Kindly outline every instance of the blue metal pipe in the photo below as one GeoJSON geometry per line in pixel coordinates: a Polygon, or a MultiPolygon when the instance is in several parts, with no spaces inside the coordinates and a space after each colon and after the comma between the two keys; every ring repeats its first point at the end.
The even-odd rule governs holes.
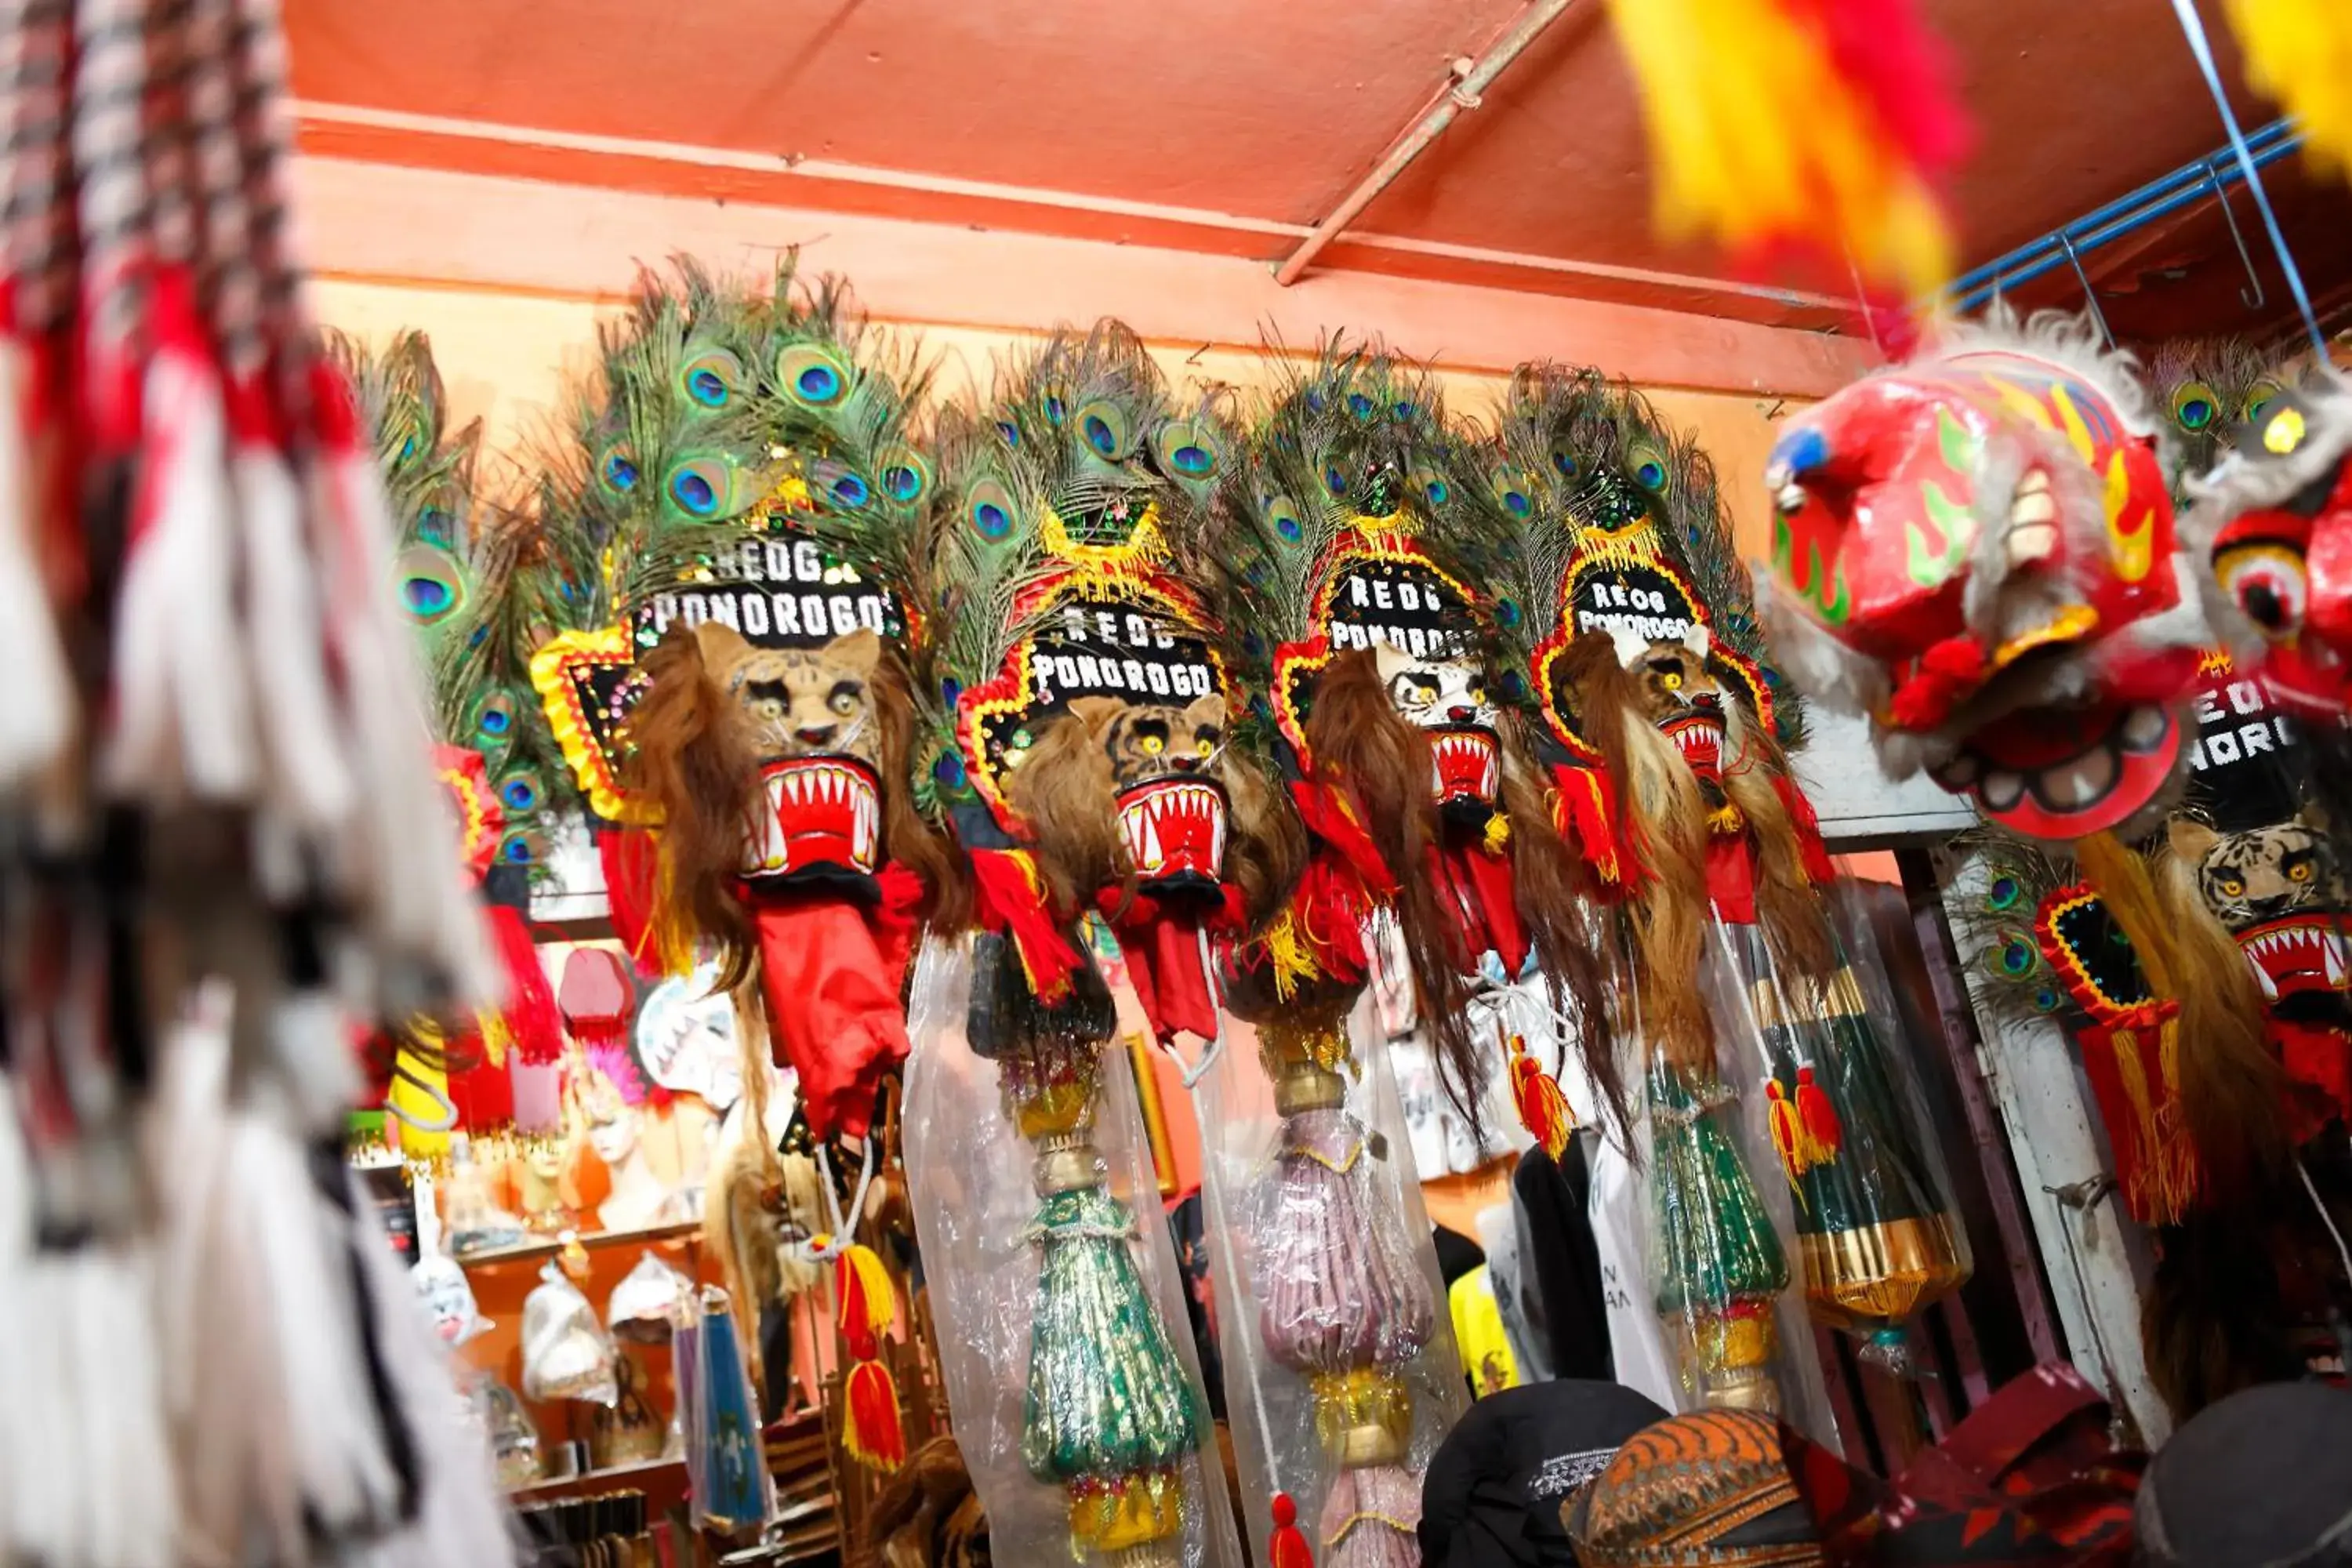
{"type": "MultiPolygon", "coordinates": [[[[1976,268],[1954,280],[1948,291],[1955,294],[1971,290],[1999,276],[2006,280],[2016,268],[2046,253],[2062,254],[2059,237],[2062,232],[2074,234],[2079,249],[2087,229],[2111,222],[2147,202],[2184,188],[2204,187],[2207,166],[2221,163],[2229,150],[2223,149],[2204,160],[2187,164],[2086,214],[2065,226],[2014,249],[1994,262],[1976,268]]],[[[2247,137],[2250,149],[2259,153],[2294,135],[2292,121],[2281,118],[2247,137]]]]}
{"type": "MultiPolygon", "coordinates": [[[[2243,171],[2219,155],[2193,163],[2094,212],[1956,280],[1952,288],[1958,311],[1973,310],[1984,305],[1998,289],[2011,288],[2068,264],[2061,236],[2073,238],[2077,254],[2108,244],[2173,213],[2213,197],[2217,192],[2243,183],[2243,171]]],[[[2271,164],[2299,149],[2303,139],[2283,120],[2249,141],[2256,167],[2271,164]]]]}

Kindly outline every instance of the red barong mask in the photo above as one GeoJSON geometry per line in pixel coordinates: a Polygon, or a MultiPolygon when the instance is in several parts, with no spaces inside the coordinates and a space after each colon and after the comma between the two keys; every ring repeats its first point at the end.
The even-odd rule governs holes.
{"type": "Polygon", "coordinates": [[[2197,500],[2186,528],[2204,547],[2218,593],[2214,619],[2278,697],[2308,715],[2342,715],[2352,703],[2352,387],[2334,379],[2316,391],[2276,395],[2242,433],[2233,454],[2205,479],[2190,481],[2197,500]]]}
{"type": "Polygon", "coordinates": [[[1775,653],[1790,679],[1820,700],[1867,714],[1883,766],[1897,779],[1923,769],[2009,829],[2037,837],[2065,838],[2148,825],[2160,809],[2184,749],[2176,707],[2196,673],[2205,626],[2179,552],[2151,417],[2121,364],[2064,329],[2037,329],[2031,345],[1968,342],[1862,381],[1797,417],[1777,443],[1767,475],[1776,504],[1773,596],[1765,610],[1775,653]]]}

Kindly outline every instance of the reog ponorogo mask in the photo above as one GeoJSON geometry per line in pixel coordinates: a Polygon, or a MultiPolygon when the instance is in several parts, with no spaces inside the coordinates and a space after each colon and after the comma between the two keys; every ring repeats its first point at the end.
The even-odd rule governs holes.
{"type": "MultiPolygon", "coordinates": [[[[898,984],[915,920],[952,881],[945,852],[911,806],[906,784],[912,710],[907,660],[921,656],[913,535],[929,492],[929,468],[911,453],[908,398],[829,285],[798,300],[788,265],[770,300],[728,292],[689,268],[675,293],[647,279],[632,317],[605,336],[605,399],[582,420],[592,468],[582,516],[604,534],[601,586],[578,596],[604,607],[612,625],[551,641],[533,668],[563,744],[599,810],[656,829],[650,948],[667,969],[685,973],[709,942],[728,989],[761,978],[772,1044],[799,1073],[811,1123],[820,1135],[864,1133],[880,1077],[908,1051],[898,984]]],[[[608,861],[617,921],[633,884],[608,861]]]]}
{"type": "Polygon", "coordinates": [[[955,742],[941,757],[935,783],[976,868],[983,923],[1011,937],[1032,996],[1057,1007],[1087,965],[1071,935],[1083,912],[1098,909],[1118,934],[1139,999],[1163,1041],[1181,1029],[1208,1039],[1218,1026],[1202,956],[1203,939],[1234,936],[1283,882],[1276,806],[1259,776],[1229,744],[1234,702],[1200,594],[1182,573],[1202,560],[1213,504],[1234,444],[1213,396],[1180,408],[1133,332],[1106,321],[1082,340],[1059,336],[1000,380],[993,401],[950,435],[947,468],[961,504],[942,523],[940,580],[951,595],[945,663],[955,742]]]}
{"type": "Polygon", "coordinates": [[[1812,696],[1869,716],[1883,766],[1897,779],[1925,768],[1946,788],[1970,795],[1988,816],[2020,834],[2063,839],[2147,822],[2176,772],[2183,743],[2175,707],[2195,673],[2205,628],[2178,552],[2153,420],[2124,360],[2098,351],[2081,327],[2043,316],[2021,341],[1977,334],[1856,384],[1796,417],[1776,446],[1768,474],[1776,509],[1769,632],[1783,669],[1812,696]]]}
{"type": "Polygon", "coordinates": [[[1597,1083],[1614,1088],[1602,1001],[1604,967],[1582,918],[1589,879],[1559,843],[1528,742],[1526,721],[1496,683],[1487,604],[1475,586],[1476,560],[1455,542],[1466,437],[1449,426],[1428,373],[1372,350],[1334,346],[1283,393],[1254,447],[1242,523],[1228,549],[1229,597],[1241,659],[1263,674],[1287,784],[1318,845],[1291,917],[1318,971],[1344,984],[1362,978],[1353,931],[1378,903],[1395,910],[1413,975],[1418,1008],[1461,1099],[1486,1072],[1485,1043],[1470,1040],[1465,1016],[1468,980],[1488,951],[1516,977],[1534,955],[1564,1006],[1590,1024],[1583,1041],[1597,1083]]]}

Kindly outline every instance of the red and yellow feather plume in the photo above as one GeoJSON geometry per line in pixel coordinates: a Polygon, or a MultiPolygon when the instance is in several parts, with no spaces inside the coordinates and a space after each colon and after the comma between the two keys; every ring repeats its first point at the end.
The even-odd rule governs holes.
{"type": "Polygon", "coordinates": [[[1927,295],[1948,278],[1954,247],[1937,184],[1966,151],[1970,128],[1950,88],[1944,48],[1916,16],[1916,0],[1612,0],[1616,29],[1639,82],[1656,164],[1658,221],[1669,237],[1711,234],[1750,262],[1785,249],[1809,250],[1841,263],[1848,256],[1867,282],[1927,295]]]}

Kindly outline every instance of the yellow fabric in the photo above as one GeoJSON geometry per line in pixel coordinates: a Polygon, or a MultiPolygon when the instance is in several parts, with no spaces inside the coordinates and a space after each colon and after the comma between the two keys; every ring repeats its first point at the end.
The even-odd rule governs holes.
{"type": "MultiPolygon", "coordinates": [[[[1954,244],[1941,210],[1916,170],[1892,155],[1864,107],[1840,79],[1826,47],[1774,0],[1612,0],[1611,14],[1641,91],[1656,168],[1658,223],[1670,238],[1707,232],[1736,248],[1792,238],[1845,249],[1863,276],[1919,296],[1941,287],[1950,273],[1954,244]]],[[[2315,8],[2339,0],[2302,0],[2315,8]]]]}
{"type": "Polygon", "coordinates": [[[1449,1309],[1457,1348],[1476,1394],[1481,1396],[1520,1385],[1523,1380],[1507,1340],[1486,1267],[1482,1265],[1457,1279],[1449,1289],[1449,1309]]]}
{"type": "Polygon", "coordinates": [[[2244,56],[2247,79],[2299,120],[2306,153],[2320,167],[2352,173],[2352,8],[2342,0],[2225,0],[2225,11],[2244,56]]]}

